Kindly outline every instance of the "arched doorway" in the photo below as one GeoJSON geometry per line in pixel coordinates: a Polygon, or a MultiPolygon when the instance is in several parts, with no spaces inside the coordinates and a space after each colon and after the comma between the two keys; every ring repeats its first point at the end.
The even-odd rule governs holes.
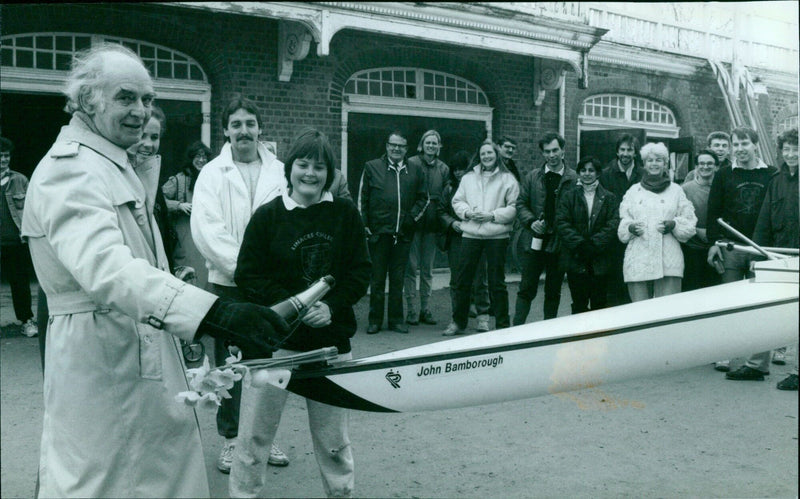
{"type": "Polygon", "coordinates": [[[621,94],[598,94],[585,99],[579,116],[578,145],[579,157],[591,155],[599,159],[604,164],[616,157],[615,145],[617,138],[624,133],[628,133],[637,138],[642,145],[647,142],[664,142],[670,151],[671,174],[676,181],[682,180],[692,167],[693,137],[679,138],[680,128],[674,113],[668,106],[647,98],[621,94]]]}
{"type": "Polygon", "coordinates": [[[408,156],[414,156],[421,136],[427,129],[436,129],[442,137],[443,146],[441,156],[446,163],[459,149],[473,153],[482,140],[491,135],[493,108],[489,107],[486,95],[478,86],[460,77],[436,71],[403,67],[387,67],[364,70],[353,74],[345,84],[342,111],[342,168],[355,199],[364,163],[385,153],[384,143],[387,133],[394,129],[400,129],[408,135],[408,156]]]}
{"type": "Polygon", "coordinates": [[[177,169],[183,160],[183,153],[188,144],[199,139],[210,144],[210,89],[205,72],[195,60],[186,55],[166,47],[141,41],[123,38],[81,33],[46,32],[9,35],[2,37],[0,90],[2,94],[0,126],[3,134],[16,144],[12,167],[29,176],[55,139],[61,127],[68,122],[69,117],[63,110],[65,100],[61,93],[74,53],[102,42],[123,44],[139,55],[153,76],[158,105],[162,107],[167,117],[167,133],[162,143],[162,177],[177,169]]]}

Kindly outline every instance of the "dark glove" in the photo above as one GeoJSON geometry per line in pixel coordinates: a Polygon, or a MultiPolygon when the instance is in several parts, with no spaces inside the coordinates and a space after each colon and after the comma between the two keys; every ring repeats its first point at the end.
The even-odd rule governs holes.
{"type": "Polygon", "coordinates": [[[289,326],[281,317],[270,309],[260,305],[244,302],[236,302],[220,298],[212,306],[201,322],[195,337],[195,342],[206,334],[216,339],[226,341],[240,348],[243,353],[243,358],[259,358],[268,357],[270,353],[277,349],[279,343],[289,332],[289,326]]]}
{"type": "Polygon", "coordinates": [[[403,220],[400,227],[400,234],[406,239],[410,241],[413,237],[417,229],[418,224],[411,215],[406,215],[403,220]]]}
{"type": "Polygon", "coordinates": [[[667,220],[669,221],[664,221],[665,229],[665,234],[667,234],[673,231],[675,227],[676,224],[674,220],[667,220]]]}

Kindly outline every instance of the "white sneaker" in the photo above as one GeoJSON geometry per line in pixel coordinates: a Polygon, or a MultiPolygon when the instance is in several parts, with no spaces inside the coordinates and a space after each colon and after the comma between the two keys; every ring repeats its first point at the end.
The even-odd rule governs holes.
{"type": "Polygon", "coordinates": [[[772,363],[778,365],[786,365],[786,347],[782,347],[773,351],[772,363]]]}
{"type": "Polygon", "coordinates": [[[720,372],[729,372],[730,370],[730,360],[721,360],[723,361],[718,361],[714,363],[714,369],[720,372]]]}
{"type": "Polygon", "coordinates": [[[30,338],[38,336],[38,327],[35,321],[31,318],[24,323],[22,327],[22,331],[25,336],[30,338]]]}
{"type": "Polygon", "coordinates": [[[489,318],[488,314],[482,314],[477,316],[477,321],[476,330],[480,332],[486,332],[490,331],[489,318]]]}
{"type": "Polygon", "coordinates": [[[270,456],[269,454],[268,463],[269,465],[283,467],[289,465],[289,460],[287,456],[273,443],[271,447],[270,456]]]}
{"type": "Polygon", "coordinates": [[[445,336],[451,336],[459,334],[464,334],[464,330],[459,328],[454,322],[451,322],[443,332],[442,335],[445,336]]]}
{"type": "Polygon", "coordinates": [[[217,461],[217,467],[219,471],[226,474],[230,473],[235,447],[236,442],[235,439],[226,439],[217,461]]]}

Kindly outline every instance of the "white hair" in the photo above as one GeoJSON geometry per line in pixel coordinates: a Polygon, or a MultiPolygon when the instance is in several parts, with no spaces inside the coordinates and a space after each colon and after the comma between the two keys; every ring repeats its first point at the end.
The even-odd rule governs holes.
{"type": "Polygon", "coordinates": [[[656,143],[648,143],[643,146],[640,151],[640,154],[643,161],[648,157],[652,156],[663,159],[667,163],[669,159],[669,153],[668,149],[664,143],[660,142],[656,143]]]}
{"type": "Polygon", "coordinates": [[[87,107],[93,107],[102,105],[102,92],[106,75],[106,59],[109,54],[115,53],[129,57],[147,71],[139,56],[128,48],[118,44],[108,43],[101,43],[76,54],[72,62],[72,67],[62,92],[68,98],[64,109],[67,113],[72,114],[77,111],[87,111],[87,107]]]}

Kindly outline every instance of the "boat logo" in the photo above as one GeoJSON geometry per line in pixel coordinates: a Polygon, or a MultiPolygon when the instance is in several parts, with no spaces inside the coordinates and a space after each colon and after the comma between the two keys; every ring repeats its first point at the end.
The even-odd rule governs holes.
{"type": "Polygon", "coordinates": [[[385,377],[394,389],[401,388],[399,383],[402,377],[400,373],[390,370],[385,377]]]}

